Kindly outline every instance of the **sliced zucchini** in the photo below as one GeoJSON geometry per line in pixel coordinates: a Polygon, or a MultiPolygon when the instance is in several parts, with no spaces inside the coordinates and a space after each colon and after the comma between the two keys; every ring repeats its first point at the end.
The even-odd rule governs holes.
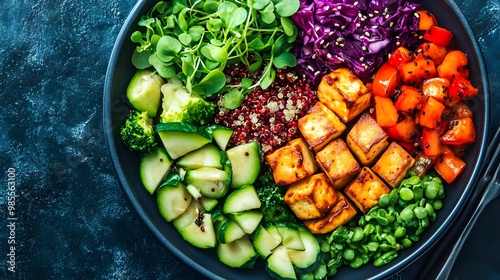
{"type": "Polygon", "coordinates": [[[138,111],[142,112],[147,111],[150,118],[154,118],[158,111],[161,99],[161,87],[165,82],[161,76],[155,72],[144,69],[136,72],[130,81],[126,90],[126,96],[133,107],[138,111]]]}
{"type": "Polygon", "coordinates": [[[202,198],[200,201],[200,202],[206,211],[212,211],[218,204],[218,200],[213,198],[203,197],[202,198]]]}
{"type": "Polygon", "coordinates": [[[252,185],[248,185],[235,190],[227,197],[223,207],[223,213],[234,213],[246,211],[254,209],[257,209],[261,207],[261,203],[255,189],[252,185]]]}
{"type": "Polygon", "coordinates": [[[262,212],[261,212],[257,210],[248,210],[250,211],[246,211],[234,213],[229,213],[229,215],[230,219],[234,220],[243,230],[245,232],[248,234],[252,234],[258,226],[262,220],[263,216],[262,212]]]}
{"type": "Polygon", "coordinates": [[[308,230],[302,228],[298,229],[301,240],[305,248],[304,250],[289,250],[288,253],[291,260],[295,268],[298,273],[302,273],[313,272],[317,267],[321,260],[320,255],[320,246],[315,236],[311,234],[308,230]]]}
{"type": "Polygon", "coordinates": [[[219,243],[217,247],[217,254],[221,262],[231,267],[246,268],[253,268],[253,267],[258,256],[247,234],[241,238],[232,242],[224,244],[225,243],[219,243]]]}
{"type": "Polygon", "coordinates": [[[207,131],[212,134],[213,138],[218,146],[221,150],[226,150],[226,148],[233,133],[233,129],[224,126],[218,125],[212,125],[207,127],[207,131]]]}
{"type": "Polygon", "coordinates": [[[261,226],[258,226],[258,227],[255,231],[253,242],[254,247],[258,254],[264,259],[266,259],[279,244],[280,246],[281,240],[282,239],[277,239],[270,234],[265,227],[261,226]]]}
{"type": "Polygon", "coordinates": [[[234,221],[230,219],[226,219],[222,224],[218,232],[218,238],[221,243],[229,243],[241,238],[246,235],[246,234],[240,226],[234,221]]]}
{"type": "Polygon", "coordinates": [[[282,239],[282,243],[287,249],[300,250],[304,250],[305,248],[300,236],[299,230],[295,228],[289,227],[285,225],[278,225],[277,228],[280,235],[282,239]]]}
{"type": "Polygon", "coordinates": [[[272,236],[281,243],[282,242],[282,238],[278,231],[278,230],[277,226],[273,225],[269,225],[271,226],[267,226],[266,229],[271,236],[272,236]]]}
{"type": "Polygon", "coordinates": [[[173,224],[174,226],[185,240],[194,246],[200,248],[212,248],[216,246],[216,237],[211,215],[211,214],[203,212],[203,208],[201,204],[195,200],[191,200],[189,207],[180,216],[173,220],[173,224]]]}
{"type": "Polygon", "coordinates": [[[173,161],[168,154],[164,148],[157,147],[156,150],[149,154],[145,155],[141,157],[139,170],[140,174],[141,181],[143,185],[150,194],[154,193],[169,171],[171,169],[173,161]]]}
{"type": "Polygon", "coordinates": [[[203,195],[201,193],[199,189],[192,185],[187,184],[189,185],[186,186],[186,190],[192,197],[192,198],[198,201],[201,201],[203,199],[203,195]]]}
{"type": "Polygon", "coordinates": [[[227,154],[231,163],[233,173],[231,187],[238,188],[245,185],[249,185],[254,183],[258,176],[261,168],[260,147],[258,142],[251,142],[242,144],[227,150],[227,154]]]}
{"type": "Polygon", "coordinates": [[[192,151],[187,154],[183,156],[177,161],[176,166],[181,167],[187,170],[197,169],[203,167],[211,167],[215,168],[222,169],[223,167],[221,160],[221,151],[213,144],[209,143],[199,149],[192,151]]]}
{"type": "Polygon", "coordinates": [[[201,193],[204,197],[213,198],[219,198],[224,196],[228,191],[231,180],[231,176],[225,171],[216,168],[208,167],[197,168],[199,169],[190,170],[186,171],[184,179],[187,184],[192,185],[199,189],[201,193]]]}
{"type": "Polygon", "coordinates": [[[169,222],[173,220],[185,212],[185,211],[189,206],[191,202],[192,198],[185,188],[181,182],[180,177],[178,173],[169,173],[166,178],[164,182],[158,189],[157,194],[157,205],[160,213],[165,220],[169,222]]]}
{"type": "Polygon", "coordinates": [[[275,279],[297,279],[294,269],[293,265],[288,255],[287,248],[281,245],[277,247],[267,259],[266,264],[266,271],[275,279]]]}
{"type": "Polygon", "coordinates": [[[172,159],[176,159],[190,152],[200,148],[212,141],[212,136],[203,129],[187,123],[179,123],[174,122],[170,123],[161,123],[157,124],[156,128],[165,148],[172,159]]]}

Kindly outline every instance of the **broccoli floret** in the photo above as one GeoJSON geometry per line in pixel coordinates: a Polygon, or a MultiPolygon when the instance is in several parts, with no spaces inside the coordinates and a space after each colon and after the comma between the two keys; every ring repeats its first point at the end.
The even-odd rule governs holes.
{"type": "Polygon", "coordinates": [[[163,105],[162,103],[163,110],[160,118],[160,122],[181,122],[188,123],[199,126],[208,124],[214,117],[216,108],[216,104],[205,100],[202,98],[188,92],[180,80],[176,78],[172,78],[167,83],[162,86],[161,90],[163,94],[163,105]]]}
{"type": "Polygon", "coordinates": [[[285,202],[284,197],[286,192],[286,188],[280,187],[275,184],[272,174],[269,170],[264,170],[256,183],[256,190],[262,204],[260,209],[263,214],[263,218],[266,223],[278,224],[279,223],[286,224],[290,226],[299,227],[300,223],[293,212],[285,202]]]}
{"type": "Polygon", "coordinates": [[[157,143],[155,137],[152,119],[149,117],[147,112],[140,112],[132,109],[127,117],[122,127],[120,132],[123,143],[132,151],[137,151],[145,153],[151,153],[157,147],[157,143]]]}

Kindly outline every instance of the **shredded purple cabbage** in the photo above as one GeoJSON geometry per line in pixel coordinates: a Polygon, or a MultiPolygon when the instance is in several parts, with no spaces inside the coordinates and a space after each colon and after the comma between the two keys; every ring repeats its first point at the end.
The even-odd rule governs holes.
{"type": "Polygon", "coordinates": [[[299,30],[299,35],[293,52],[297,59],[297,70],[308,77],[316,86],[320,81],[322,76],[340,67],[346,66],[361,79],[366,82],[370,80],[375,71],[385,62],[389,54],[401,45],[411,48],[416,47],[420,42],[418,30],[418,19],[414,13],[422,8],[421,4],[403,0],[335,0],[300,0],[300,9],[292,17],[299,30]]]}

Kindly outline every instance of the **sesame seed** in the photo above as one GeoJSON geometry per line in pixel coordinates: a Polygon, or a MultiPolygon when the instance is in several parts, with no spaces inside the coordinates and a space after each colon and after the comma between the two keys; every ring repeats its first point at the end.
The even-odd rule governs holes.
{"type": "Polygon", "coordinates": [[[356,1],[356,3],[355,1],[353,5],[356,6],[358,5],[358,1],[356,1]]]}
{"type": "Polygon", "coordinates": [[[356,23],[356,27],[358,28],[362,26],[361,25],[360,23],[356,23]]]}
{"type": "Polygon", "coordinates": [[[334,35],[335,32],[334,31],[330,31],[328,35],[330,36],[334,35]]]}
{"type": "Polygon", "coordinates": [[[328,5],[324,7],[324,10],[327,11],[329,10],[330,6],[328,6],[328,5]]]}
{"type": "Polygon", "coordinates": [[[340,43],[342,44],[339,44],[340,47],[344,47],[344,44],[340,43]]]}
{"type": "Polygon", "coordinates": [[[340,42],[344,39],[342,37],[338,37],[336,40],[336,42],[340,42]]]}
{"type": "Polygon", "coordinates": [[[310,71],[314,71],[314,68],[312,66],[308,65],[307,67],[310,71]]]}
{"type": "Polygon", "coordinates": [[[337,27],[341,26],[337,23],[334,23],[335,28],[336,27],[337,27]]]}
{"type": "Polygon", "coordinates": [[[414,14],[416,18],[419,18],[419,15],[416,11],[414,14]]]}
{"type": "Polygon", "coordinates": [[[394,24],[394,22],[390,22],[389,25],[391,28],[394,24]]]}
{"type": "Polygon", "coordinates": [[[362,63],[364,61],[364,57],[360,57],[359,59],[362,63]]]}
{"type": "Polygon", "coordinates": [[[332,58],[332,55],[329,53],[327,53],[327,58],[330,59],[332,58]]]}
{"type": "Polygon", "coordinates": [[[316,54],[315,52],[312,56],[312,59],[316,59],[316,54]]]}
{"type": "Polygon", "coordinates": [[[367,47],[366,46],[362,46],[362,50],[366,51],[367,49],[367,47]]]}

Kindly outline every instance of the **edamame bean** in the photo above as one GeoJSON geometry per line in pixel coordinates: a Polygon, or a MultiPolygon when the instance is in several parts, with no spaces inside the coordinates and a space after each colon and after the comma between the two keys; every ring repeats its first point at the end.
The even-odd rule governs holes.
{"type": "Polygon", "coordinates": [[[402,200],[407,201],[411,201],[414,197],[413,191],[406,187],[402,187],[404,188],[401,188],[399,194],[402,200]]]}

